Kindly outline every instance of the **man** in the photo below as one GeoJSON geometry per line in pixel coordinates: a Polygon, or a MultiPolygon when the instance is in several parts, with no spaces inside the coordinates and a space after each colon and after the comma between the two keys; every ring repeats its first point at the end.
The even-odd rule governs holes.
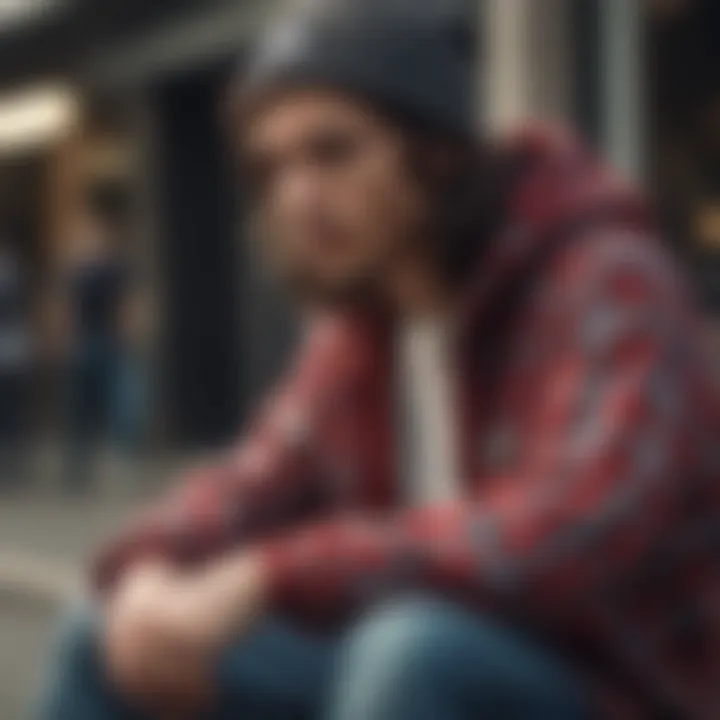
{"type": "Polygon", "coordinates": [[[64,331],[66,402],[64,423],[67,430],[63,483],[66,491],[73,494],[85,492],[92,488],[95,462],[99,450],[106,442],[116,450],[129,448],[123,423],[123,405],[132,402],[132,394],[123,382],[129,355],[127,323],[130,284],[129,271],[120,241],[124,199],[112,183],[100,182],[88,189],[80,227],[65,259],[59,305],[64,311],[61,325],[64,331]]]}
{"type": "Polygon", "coordinates": [[[48,720],[186,716],[368,720],[470,720],[474,718],[717,717],[720,710],[717,556],[718,407],[702,364],[686,289],[660,248],[639,199],[568,137],[531,131],[497,147],[473,139],[471,89],[475,68],[468,22],[444,4],[345,0],[306,7],[269,35],[235,101],[234,126],[271,256],[308,307],[308,332],[300,360],[242,446],[220,466],[193,474],[189,484],[102,555],[95,576],[100,598],[95,621],[86,610],[63,643],[43,714],[48,720]]]}

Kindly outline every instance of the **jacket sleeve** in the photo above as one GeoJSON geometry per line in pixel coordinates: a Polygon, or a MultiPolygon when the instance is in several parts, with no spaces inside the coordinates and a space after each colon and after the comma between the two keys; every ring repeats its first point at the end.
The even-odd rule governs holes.
{"type": "Polygon", "coordinates": [[[319,464],[317,460],[315,431],[317,419],[322,411],[325,397],[332,393],[333,379],[338,372],[332,340],[327,342],[327,333],[319,329],[309,333],[296,366],[265,408],[238,447],[213,464],[187,473],[169,494],[124,531],[99,554],[92,571],[93,584],[101,591],[107,590],[128,566],[139,559],[160,558],[185,566],[200,562],[243,543],[253,541],[309,516],[322,505],[319,464]]]}
{"type": "MultiPolygon", "coordinates": [[[[693,458],[688,440],[696,414],[690,399],[690,334],[685,323],[688,303],[673,268],[654,245],[634,237],[610,237],[587,243],[557,264],[538,302],[547,305],[547,334],[554,337],[539,377],[539,400],[527,410],[530,429],[521,469],[509,477],[478,480],[473,497],[447,506],[405,511],[382,521],[359,518],[307,528],[265,546],[272,597],[277,604],[297,613],[322,603],[329,609],[362,603],[377,596],[409,586],[437,591],[528,613],[542,612],[544,619],[561,619],[576,603],[614,585],[636,569],[673,522],[679,509],[683,476],[693,458]]],[[[541,327],[526,342],[543,342],[541,327]]]]}

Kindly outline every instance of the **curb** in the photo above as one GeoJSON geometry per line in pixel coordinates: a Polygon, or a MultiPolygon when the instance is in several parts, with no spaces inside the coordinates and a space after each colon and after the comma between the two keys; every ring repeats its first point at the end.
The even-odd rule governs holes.
{"type": "Polygon", "coordinates": [[[68,564],[67,561],[53,560],[46,557],[39,557],[21,553],[0,552],[0,600],[11,601],[19,603],[54,607],[63,606],[79,595],[82,587],[82,574],[79,568],[68,564]]]}

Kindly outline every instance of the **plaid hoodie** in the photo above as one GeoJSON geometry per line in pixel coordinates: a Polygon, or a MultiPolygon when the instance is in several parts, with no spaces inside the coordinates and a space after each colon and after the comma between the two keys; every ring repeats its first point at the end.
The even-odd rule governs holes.
{"type": "Polygon", "coordinates": [[[650,717],[720,718],[720,526],[718,522],[720,465],[720,406],[700,344],[695,312],[681,278],[655,237],[640,200],[568,136],[533,128],[508,142],[508,151],[528,160],[512,191],[507,221],[493,240],[469,292],[456,339],[457,391],[465,484],[461,499],[442,507],[404,509],[395,468],[391,334],[385,324],[358,318],[322,318],[310,330],[297,364],[239,447],[217,466],[192,473],[189,481],[103,552],[96,568],[96,583],[107,587],[134,558],[159,553],[180,563],[197,563],[243,544],[259,549],[267,561],[274,608],[308,622],[342,617],[392,593],[413,589],[439,593],[539,632],[579,665],[614,706],[611,716],[650,717]]]}

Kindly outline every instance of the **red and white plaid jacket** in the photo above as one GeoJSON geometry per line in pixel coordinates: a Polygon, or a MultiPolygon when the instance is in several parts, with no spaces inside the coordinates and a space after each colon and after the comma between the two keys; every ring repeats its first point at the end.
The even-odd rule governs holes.
{"type": "Polygon", "coordinates": [[[394,455],[391,331],[382,323],[354,318],[325,318],[310,331],[298,363],[258,423],[225,462],[200,472],[101,556],[97,582],[107,584],[136,557],[159,552],[179,562],[195,563],[244,544],[258,548],[267,560],[273,604],[280,610],[308,620],[332,617],[409,587],[450,596],[543,633],[610,693],[628,700],[629,717],[720,718],[720,406],[696,328],[695,312],[681,278],[654,236],[640,200],[571,139],[557,134],[529,130],[508,145],[529,162],[513,190],[506,226],[495,238],[467,298],[457,342],[458,395],[465,486],[457,503],[420,509],[403,508],[394,455]]]}

